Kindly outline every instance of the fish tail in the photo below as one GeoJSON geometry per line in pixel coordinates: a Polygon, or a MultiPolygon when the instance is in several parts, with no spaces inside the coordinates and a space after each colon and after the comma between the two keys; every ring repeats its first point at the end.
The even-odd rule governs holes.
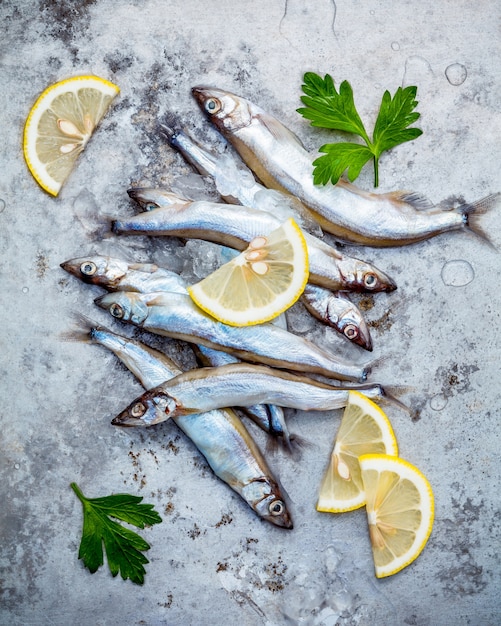
{"type": "Polygon", "coordinates": [[[170,144],[175,135],[175,134],[181,130],[181,125],[180,121],[178,117],[175,113],[171,112],[167,112],[164,117],[163,121],[158,124],[158,130],[167,140],[170,144]]]}
{"type": "Polygon", "coordinates": [[[90,344],[97,343],[94,336],[97,331],[102,331],[114,334],[110,330],[103,325],[96,322],[84,315],[76,311],[73,315],[74,324],[73,328],[60,334],[60,340],[67,342],[81,342],[90,344]]]}
{"type": "Polygon", "coordinates": [[[382,356],[377,359],[375,359],[369,363],[363,366],[362,374],[361,378],[359,382],[366,383],[369,375],[382,364],[386,362],[390,358],[387,356],[382,356]]]}
{"type": "Polygon", "coordinates": [[[291,456],[294,460],[299,461],[301,457],[303,449],[304,449],[312,445],[310,441],[293,433],[289,434],[286,436],[275,434],[270,434],[266,441],[265,449],[267,455],[274,456],[279,448],[283,450],[287,454],[291,456]]]}
{"type": "Polygon", "coordinates": [[[486,232],[481,223],[482,216],[490,210],[501,198],[501,192],[491,194],[473,203],[463,203],[456,209],[462,216],[465,227],[473,233],[493,247],[494,245],[488,234],[486,232]]]}
{"type": "Polygon", "coordinates": [[[79,312],[73,314],[73,317],[75,324],[73,328],[60,334],[60,340],[67,342],[74,342],[93,343],[91,333],[93,328],[97,327],[97,324],[79,312]]]}
{"type": "Polygon", "coordinates": [[[415,390],[413,387],[409,386],[397,385],[389,386],[383,385],[384,395],[381,399],[381,404],[388,404],[393,405],[398,407],[407,413],[412,417],[415,417],[415,412],[412,408],[408,406],[397,397],[415,390]]]}
{"type": "Polygon", "coordinates": [[[110,240],[112,236],[111,225],[114,218],[110,215],[100,214],[96,219],[93,225],[92,229],[89,229],[88,234],[89,239],[94,243],[99,242],[110,240]]]}

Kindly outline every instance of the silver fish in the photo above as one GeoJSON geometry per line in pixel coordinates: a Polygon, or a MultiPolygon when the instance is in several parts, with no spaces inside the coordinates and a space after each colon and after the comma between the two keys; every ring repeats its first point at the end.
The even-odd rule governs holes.
{"type": "MultiPolygon", "coordinates": [[[[113,425],[128,426],[150,426],[177,415],[183,415],[230,406],[243,406],[247,404],[266,403],[309,411],[324,411],[342,408],[347,405],[350,388],[331,386],[305,377],[264,366],[245,364],[234,364],[211,368],[203,368],[183,373],[147,392],[133,402],[112,421],[113,425]]],[[[378,384],[368,385],[356,387],[370,398],[380,399],[385,396],[384,389],[378,384]]]]}
{"type": "Polygon", "coordinates": [[[485,237],[478,223],[478,216],[487,211],[501,197],[500,193],[491,195],[472,204],[462,204],[454,210],[446,210],[431,203],[419,194],[399,191],[383,194],[367,192],[343,180],[334,185],[318,186],[313,183],[313,158],[306,150],[298,138],[278,120],[251,102],[227,91],[209,87],[194,87],[192,92],[199,105],[222,134],[230,141],[247,165],[266,186],[286,191],[298,197],[310,210],[324,230],[347,242],[373,246],[391,246],[404,245],[430,238],[445,232],[468,228],[485,237]]]}
{"type": "Polygon", "coordinates": [[[130,263],[117,258],[101,255],[88,255],[90,256],[71,259],[60,264],[63,269],[84,282],[98,285],[110,291],[150,292],[163,291],[187,294],[185,281],[177,273],[149,263],[130,263]]]}
{"type": "Polygon", "coordinates": [[[171,114],[166,123],[171,125],[161,124],[161,130],[168,140],[171,146],[180,152],[185,159],[189,163],[201,174],[213,178],[216,188],[225,201],[232,204],[238,204],[271,212],[283,222],[291,216],[302,229],[318,237],[323,235],[321,228],[311,215],[308,209],[295,197],[276,190],[268,189],[256,181],[252,173],[238,156],[229,151],[219,155],[196,142],[177,126],[171,114]]]}
{"type": "MultiPolygon", "coordinates": [[[[110,291],[126,291],[143,293],[156,292],[170,292],[187,294],[184,278],[174,272],[151,264],[129,263],[117,258],[99,255],[90,256],[71,259],[61,264],[63,269],[87,283],[96,284],[110,291]]],[[[283,410],[279,407],[258,406],[247,407],[244,412],[270,434],[281,437],[286,445],[290,448],[290,437],[284,421],[283,410]]],[[[200,346],[199,350],[208,355],[210,349],[210,365],[217,365],[229,362],[228,359],[239,360],[229,354],[200,346]]],[[[283,324],[284,316],[276,319],[278,324],[283,324]]]]}
{"type": "MultiPolygon", "coordinates": [[[[112,229],[115,234],[129,235],[136,234],[154,236],[177,236],[187,238],[199,238],[243,251],[254,237],[266,235],[281,225],[281,221],[268,212],[241,206],[237,210],[226,204],[204,201],[190,201],[180,198],[178,203],[141,213],[135,216],[112,221],[112,229]]],[[[342,290],[370,292],[391,291],[397,287],[391,278],[375,267],[361,260],[344,256],[327,244],[311,235],[304,233],[308,249],[310,275],[309,281],[332,290],[342,290]]]]}
{"type": "MultiPolygon", "coordinates": [[[[259,404],[240,408],[240,410],[263,429],[272,435],[280,437],[291,451],[291,437],[285,422],[285,417],[282,407],[271,405],[259,404]]],[[[228,353],[202,346],[198,346],[196,350],[198,360],[201,366],[206,366],[216,367],[228,364],[240,363],[239,359],[228,353]]]]}
{"type": "Polygon", "coordinates": [[[286,369],[319,374],[330,378],[353,381],[364,381],[370,369],[368,366],[355,365],[344,362],[331,353],[317,346],[310,341],[270,324],[242,327],[233,327],[221,323],[205,313],[194,304],[189,296],[174,293],[164,294],[160,293],[146,294],[127,292],[118,292],[105,295],[95,300],[96,304],[107,311],[117,319],[129,322],[151,332],[229,352],[246,361],[262,363],[286,369]]]}
{"type": "Polygon", "coordinates": [[[348,299],[338,292],[332,292],[316,285],[307,284],[304,290],[301,300],[304,305],[311,314],[334,328],[352,342],[360,346],[369,351],[372,351],[372,342],[369,329],[359,309],[348,299]]]}
{"type": "MultiPolygon", "coordinates": [[[[108,257],[83,257],[70,260],[62,263],[61,267],[84,281],[101,285],[109,290],[138,291],[143,293],[157,291],[175,291],[179,293],[187,293],[181,278],[173,272],[148,264],[128,264],[121,260],[108,257]],[[175,284],[177,280],[181,282],[179,286],[175,284]]],[[[300,298],[310,313],[342,334],[352,342],[371,351],[370,335],[366,324],[361,313],[354,304],[341,296],[324,288],[309,284],[300,298]]],[[[284,320],[285,315],[279,319],[284,320]]]]}
{"type": "MultiPolygon", "coordinates": [[[[279,486],[259,449],[242,423],[232,411],[219,409],[204,413],[173,417],[175,423],[193,442],[206,459],[214,473],[240,495],[259,516],[277,526],[290,529],[294,526],[279,486]]],[[[103,346],[112,351],[140,381],[146,389],[151,389],[180,374],[181,370],[165,355],[139,342],[127,339],[102,328],[90,328],[89,337],[92,342],[103,346]]]]}
{"type": "MultiPolygon", "coordinates": [[[[140,204],[144,211],[149,211],[157,208],[170,206],[179,202],[180,196],[172,192],[162,189],[147,187],[137,187],[126,190],[129,196],[140,204]]],[[[184,201],[189,201],[185,197],[184,201]]]]}

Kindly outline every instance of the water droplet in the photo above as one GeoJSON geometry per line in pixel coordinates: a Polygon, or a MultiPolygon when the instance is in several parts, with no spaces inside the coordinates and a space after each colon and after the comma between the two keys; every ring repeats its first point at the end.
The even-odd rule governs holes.
{"type": "Polygon", "coordinates": [[[431,398],[429,402],[431,409],[435,411],[439,411],[443,410],[446,406],[448,402],[448,399],[442,394],[437,394],[431,398]]]}
{"type": "Polygon", "coordinates": [[[14,467],[16,470],[20,469],[20,465],[19,463],[15,463],[14,467]]]}
{"type": "Polygon", "coordinates": [[[25,286],[25,287],[22,288],[22,292],[25,294],[27,294],[29,292],[29,288],[25,286]]]}
{"type": "Polygon", "coordinates": [[[467,76],[467,71],[465,66],[459,63],[453,63],[446,68],[445,73],[447,79],[451,85],[458,86],[462,84],[466,80],[467,76]]]}
{"type": "Polygon", "coordinates": [[[375,15],[375,10],[370,10],[370,15],[375,15]]]}
{"type": "Polygon", "coordinates": [[[4,200],[0,198],[0,214],[5,209],[6,205],[5,201],[4,200]]]}
{"type": "Polygon", "coordinates": [[[457,287],[465,286],[472,282],[475,276],[472,266],[467,261],[461,260],[453,260],[446,263],[443,267],[441,273],[441,277],[445,285],[457,287]]]}
{"type": "Polygon", "coordinates": [[[397,42],[392,42],[391,45],[392,50],[396,51],[400,50],[400,44],[397,42]]]}

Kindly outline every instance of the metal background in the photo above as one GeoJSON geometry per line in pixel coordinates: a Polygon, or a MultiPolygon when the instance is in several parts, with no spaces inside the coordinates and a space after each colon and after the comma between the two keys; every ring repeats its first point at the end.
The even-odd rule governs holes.
{"type": "MultiPolygon", "coordinates": [[[[363,299],[375,342],[373,380],[405,387],[402,399],[418,411],[416,420],[396,408],[388,408],[403,456],[428,476],[436,497],[436,519],[432,535],[422,555],[408,568],[387,580],[375,579],[364,511],[335,516],[315,512],[316,495],[341,414],[290,414],[289,428],[308,442],[297,459],[276,451],[269,461],[290,496],[295,528],[287,533],[259,520],[231,490],[213,476],[196,450],[170,422],[150,430],[119,430],[109,422],[141,389],[132,376],[105,349],[62,340],[62,334],[74,328],[76,311],[110,326],[112,321],[92,303],[101,290],[81,284],[58,268],[62,261],[91,251],[164,264],[190,277],[209,271],[221,261],[216,248],[199,244],[106,237],[110,217],[132,214],[136,209],[125,193],[131,184],[173,186],[198,197],[211,192],[157,134],[157,121],[168,111],[175,111],[195,135],[220,147],[224,144],[202,116],[189,92],[197,83],[221,86],[247,97],[279,117],[313,150],[329,136],[311,128],[297,113],[303,72],[311,70],[351,81],[360,115],[372,125],[383,90],[417,84],[422,137],[381,158],[381,191],[404,189],[420,191],[437,203],[447,198],[472,201],[501,189],[499,158],[500,119],[499,3],[436,0],[344,2],[254,1],[138,0],[126,3],[98,0],[82,2],[1,2],[0,7],[2,174],[0,179],[1,469],[0,623],[5,624],[232,624],[398,625],[499,624],[499,252],[468,233],[452,233],[403,249],[349,249],[387,271],[398,283],[397,292],[363,299]],[[23,162],[21,137],[25,118],[36,97],[53,81],[91,72],[119,84],[121,92],[57,200],[39,190],[23,162]],[[161,512],[164,522],[141,533],[152,544],[144,587],[112,578],[106,568],[91,576],[77,559],[83,511],[68,484],[75,480],[89,497],[124,491],[141,495],[161,512]]],[[[298,304],[290,316],[291,328],[360,362],[369,357],[308,318],[298,304]]],[[[501,243],[500,209],[496,207],[482,222],[498,250],[501,243]]],[[[187,357],[175,342],[160,342],[175,356],[187,357]]],[[[371,190],[372,173],[369,167],[357,184],[371,190]]],[[[132,335],[134,330],[114,324],[113,329],[132,335]]],[[[252,429],[264,449],[266,438],[252,429]]]]}

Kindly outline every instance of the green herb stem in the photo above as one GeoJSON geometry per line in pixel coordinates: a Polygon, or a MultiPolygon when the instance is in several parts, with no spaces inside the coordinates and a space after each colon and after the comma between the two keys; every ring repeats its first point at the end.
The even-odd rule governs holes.
{"type": "Polygon", "coordinates": [[[375,124],[372,141],[369,136],[355,106],[352,88],[348,81],[343,81],[337,90],[331,76],[327,73],[324,78],[312,72],[308,72],[304,74],[301,100],[305,106],[296,110],[315,127],[345,132],[360,137],[366,144],[344,142],[325,144],[318,150],[323,154],[314,161],[313,177],[315,184],[336,184],[341,176],[345,173],[350,181],[354,181],[366,163],[372,160],[374,165],[374,186],[379,187],[379,158],[383,152],[419,137],[423,132],[419,129],[411,126],[421,115],[415,111],[417,87],[411,86],[405,88],[399,87],[392,98],[389,91],[384,92],[375,124]]]}

